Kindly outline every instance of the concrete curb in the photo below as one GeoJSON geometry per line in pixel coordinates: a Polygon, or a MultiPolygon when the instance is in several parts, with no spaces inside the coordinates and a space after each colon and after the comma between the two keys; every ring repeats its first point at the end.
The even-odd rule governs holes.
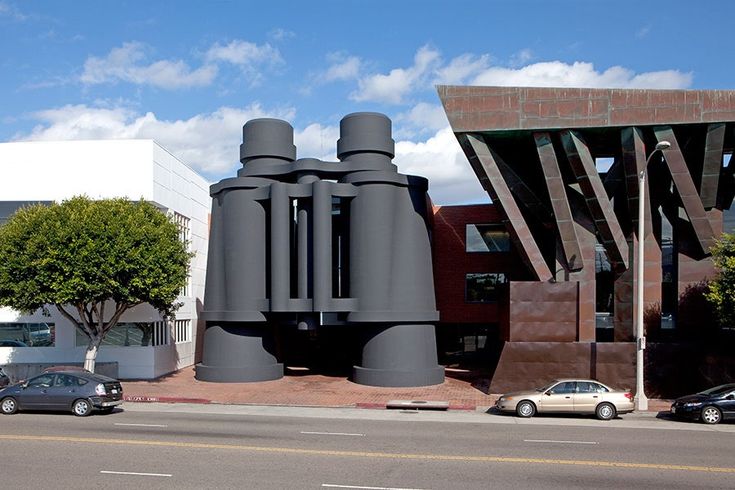
{"type": "Polygon", "coordinates": [[[153,403],[179,403],[202,404],[209,404],[213,403],[211,400],[199,398],[171,397],[160,397],[136,395],[125,395],[123,398],[124,401],[132,402],[153,403]]]}
{"type": "MultiPolygon", "coordinates": [[[[358,402],[352,405],[311,405],[289,404],[276,404],[260,403],[256,404],[244,403],[233,403],[219,402],[203,398],[196,398],[169,396],[129,395],[124,395],[123,400],[127,402],[144,403],[165,403],[174,404],[178,403],[197,404],[240,405],[247,406],[252,405],[319,408],[351,408],[385,410],[393,410],[397,409],[410,410],[443,411],[462,411],[466,412],[482,410],[483,412],[493,408],[491,405],[450,404],[445,408],[437,408],[432,406],[422,407],[420,405],[402,406],[393,405],[389,402],[384,403],[366,402],[358,402]]],[[[668,411],[668,407],[664,408],[650,408],[646,411],[637,411],[633,413],[652,413],[656,414],[668,411]]],[[[661,400],[663,403],[668,401],[661,400]]]]}

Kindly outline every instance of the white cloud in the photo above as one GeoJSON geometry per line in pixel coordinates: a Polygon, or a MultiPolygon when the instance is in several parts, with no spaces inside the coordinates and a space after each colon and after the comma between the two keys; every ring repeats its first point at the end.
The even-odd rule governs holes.
{"type": "Polygon", "coordinates": [[[636,31],[635,36],[635,37],[639,39],[643,39],[645,37],[650,33],[651,29],[651,25],[650,24],[642,27],[636,31]]]}
{"type": "Polygon", "coordinates": [[[395,124],[394,137],[408,138],[412,138],[419,134],[433,133],[448,126],[448,121],[445,113],[441,105],[421,102],[414,106],[408,111],[397,115],[394,119],[395,124]]]}
{"type": "Polygon", "coordinates": [[[205,59],[209,62],[227,62],[244,68],[251,69],[260,64],[275,64],[283,62],[279,51],[268,44],[260,45],[242,40],[233,40],[228,45],[223,45],[216,43],[206,52],[205,59]]]}
{"type": "Polygon", "coordinates": [[[433,82],[437,84],[461,84],[469,77],[474,76],[488,68],[490,60],[490,55],[475,56],[471,54],[463,54],[453,59],[445,66],[437,69],[435,78],[433,82]]]}
{"type": "Polygon", "coordinates": [[[331,81],[356,79],[359,75],[362,63],[359,57],[351,56],[343,57],[340,55],[333,55],[334,62],[321,76],[322,81],[327,82],[331,81]]]}
{"type": "Polygon", "coordinates": [[[0,17],[8,17],[16,21],[24,21],[28,19],[28,16],[23,13],[16,7],[4,1],[0,1],[0,17]]]}
{"type": "Polygon", "coordinates": [[[408,68],[397,68],[390,71],[388,75],[380,74],[370,75],[358,81],[358,89],[349,96],[352,100],[360,102],[365,101],[372,101],[393,104],[399,104],[403,102],[404,97],[418,86],[422,85],[422,81],[435,69],[440,61],[439,52],[425,45],[418,50],[414,58],[414,64],[408,68]]]}
{"type": "Polygon", "coordinates": [[[210,64],[206,64],[197,69],[193,70],[183,61],[160,60],[146,65],[146,56],[144,44],[136,42],[128,42],[117,48],[113,48],[106,57],[90,57],[85,61],[83,73],[79,79],[86,84],[112,83],[118,81],[123,81],[140,85],[150,85],[167,89],[174,89],[199,86],[205,86],[211,84],[217,73],[217,66],[210,64]]]}
{"type": "Polygon", "coordinates": [[[492,67],[477,75],[469,84],[474,85],[501,86],[525,86],[621,88],[685,88],[690,86],[692,82],[692,74],[673,70],[660,71],[637,74],[633,71],[620,66],[611,67],[602,72],[595,70],[593,63],[577,62],[569,64],[558,61],[531,64],[517,69],[498,67],[492,67]]]}
{"type": "Polygon", "coordinates": [[[104,57],[90,56],[85,62],[80,81],[89,85],[122,81],[139,85],[150,85],[166,89],[177,89],[191,87],[209,86],[218,74],[218,66],[224,62],[239,67],[253,85],[262,79],[262,73],[258,70],[264,66],[274,66],[284,63],[279,51],[268,44],[259,45],[242,40],[234,40],[224,45],[215,42],[204,54],[204,64],[193,70],[184,60],[165,60],[149,61],[146,46],[138,42],[128,42],[119,47],[114,48],[104,57]]]}
{"type": "MultiPolygon", "coordinates": [[[[551,61],[526,64],[535,57],[530,49],[522,49],[512,56],[508,66],[491,66],[490,54],[479,55],[464,53],[444,63],[438,50],[424,46],[417,51],[412,67],[391,69],[387,74],[371,74],[358,79],[358,88],[350,94],[350,99],[359,102],[376,102],[390,104],[404,104],[412,93],[429,89],[435,84],[456,84],[498,86],[526,86],[624,88],[686,88],[692,85],[693,73],[676,70],[667,70],[638,73],[621,66],[614,66],[601,71],[596,70],[592,63],[584,62],[567,63],[560,61],[551,61]]],[[[359,71],[357,66],[345,63],[333,65],[334,69],[331,79],[348,79],[347,73],[352,76],[359,71]]],[[[361,61],[359,68],[364,69],[365,63],[361,61]]]]}
{"type": "MultiPolygon", "coordinates": [[[[69,105],[31,114],[39,122],[29,134],[17,134],[13,140],[70,140],[93,139],[154,139],[183,161],[214,181],[234,175],[239,166],[239,146],[242,141],[242,125],[251,119],[261,117],[272,117],[292,121],[296,112],[291,108],[266,110],[256,103],[244,108],[222,107],[213,112],[196,115],[187,119],[173,120],[160,120],[151,112],[143,114],[129,107],[69,105]]],[[[430,178],[430,192],[435,204],[445,204],[489,201],[479,185],[450,128],[445,125],[424,141],[397,140],[396,145],[396,156],[394,160],[402,173],[421,175],[430,178]]],[[[339,137],[339,127],[311,124],[303,128],[295,128],[294,140],[300,158],[308,157],[336,161],[336,143],[339,137]]],[[[421,106],[416,113],[423,111],[435,112],[432,106],[421,106]]]]}
{"type": "Polygon", "coordinates": [[[339,126],[324,126],[314,123],[301,130],[297,129],[295,131],[294,139],[297,150],[298,158],[316,158],[328,161],[336,161],[336,144],[339,137],[339,126]]]}
{"type": "Polygon", "coordinates": [[[396,141],[396,156],[394,161],[398,166],[401,173],[420,175],[429,178],[429,192],[434,204],[449,204],[489,202],[489,198],[476,177],[450,128],[445,126],[425,141],[416,142],[408,141],[396,141]]]}
{"type": "Polygon", "coordinates": [[[271,39],[277,41],[281,41],[295,37],[296,34],[292,31],[281,28],[276,28],[272,30],[268,34],[271,39]]]}
{"type": "Polygon", "coordinates": [[[530,48],[526,48],[519,51],[512,56],[510,62],[511,66],[521,66],[529,62],[534,57],[533,53],[530,48]]]}
{"type": "Polygon", "coordinates": [[[242,141],[242,125],[250,119],[261,117],[272,117],[290,120],[296,114],[289,108],[267,112],[257,103],[244,108],[222,107],[211,113],[199,114],[187,119],[170,121],[160,120],[152,113],[141,114],[124,107],[112,108],[91,107],[84,105],[73,105],[37,112],[32,116],[40,122],[28,135],[16,135],[15,140],[68,140],[91,139],[154,139],[183,161],[204,174],[215,179],[234,175],[234,169],[239,167],[239,146],[242,141]]]}

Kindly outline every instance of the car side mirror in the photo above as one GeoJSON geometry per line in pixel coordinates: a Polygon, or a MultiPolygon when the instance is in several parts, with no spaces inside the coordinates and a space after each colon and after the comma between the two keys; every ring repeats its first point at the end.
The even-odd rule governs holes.
{"type": "Polygon", "coordinates": [[[28,382],[24,382],[21,384],[21,388],[23,389],[26,389],[28,386],[28,382]]]}
{"type": "Polygon", "coordinates": [[[552,392],[551,391],[547,391],[546,390],[545,395],[550,396],[551,396],[552,392]]]}
{"type": "Polygon", "coordinates": [[[726,397],[726,400],[735,400],[735,395],[731,394],[726,397]]]}

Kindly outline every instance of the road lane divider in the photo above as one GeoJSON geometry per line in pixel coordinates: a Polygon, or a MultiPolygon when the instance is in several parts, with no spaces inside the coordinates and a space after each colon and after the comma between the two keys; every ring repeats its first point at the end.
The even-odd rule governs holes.
{"type": "Polygon", "coordinates": [[[334,488],[349,489],[372,490],[421,490],[423,489],[411,488],[386,487],[364,486],[347,485],[331,484],[325,484],[320,485],[324,488],[334,488]]]}
{"type": "Polygon", "coordinates": [[[162,477],[171,477],[173,474],[150,473],[133,472],[115,471],[105,470],[101,470],[100,473],[103,474],[126,475],[139,476],[162,477]]]}
{"type": "Polygon", "coordinates": [[[661,470],[735,474],[735,467],[721,467],[652,463],[635,463],[619,461],[587,460],[573,460],[546,458],[483,456],[441,454],[428,454],[394,453],[362,451],[331,450],[222,444],[129,439],[112,439],[79,437],[0,434],[0,440],[11,441],[26,441],[97,444],[102,445],[122,445],[214,450],[215,449],[289,455],[287,454],[318,456],[418,460],[428,461],[533,464],[548,465],[564,465],[611,468],[661,470]]]}
{"type": "Polygon", "coordinates": [[[330,432],[326,432],[306,431],[302,431],[299,433],[309,435],[324,435],[347,436],[355,436],[364,437],[365,435],[366,434],[356,433],[350,433],[330,432]]]}
{"type": "Polygon", "coordinates": [[[142,427],[163,428],[168,428],[168,425],[158,424],[152,424],[130,423],[114,423],[115,426],[121,426],[142,427]]]}
{"type": "Polygon", "coordinates": [[[573,444],[592,445],[596,445],[600,443],[592,441],[579,441],[557,440],[525,440],[522,442],[537,443],[545,443],[568,444],[573,444]]]}

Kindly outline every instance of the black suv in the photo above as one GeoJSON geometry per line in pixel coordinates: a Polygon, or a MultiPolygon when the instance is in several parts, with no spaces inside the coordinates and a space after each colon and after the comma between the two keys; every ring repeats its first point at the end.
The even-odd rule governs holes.
{"type": "Polygon", "coordinates": [[[123,401],[123,390],[119,381],[97,374],[86,372],[69,370],[44,373],[19,383],[0,389],[0,411],[4,414],[12,414],[20,410],[71,410],[75,416],[88,416],[94,409],[104,412],[111,412],[115,406],[120,405],[123,401]]]}

